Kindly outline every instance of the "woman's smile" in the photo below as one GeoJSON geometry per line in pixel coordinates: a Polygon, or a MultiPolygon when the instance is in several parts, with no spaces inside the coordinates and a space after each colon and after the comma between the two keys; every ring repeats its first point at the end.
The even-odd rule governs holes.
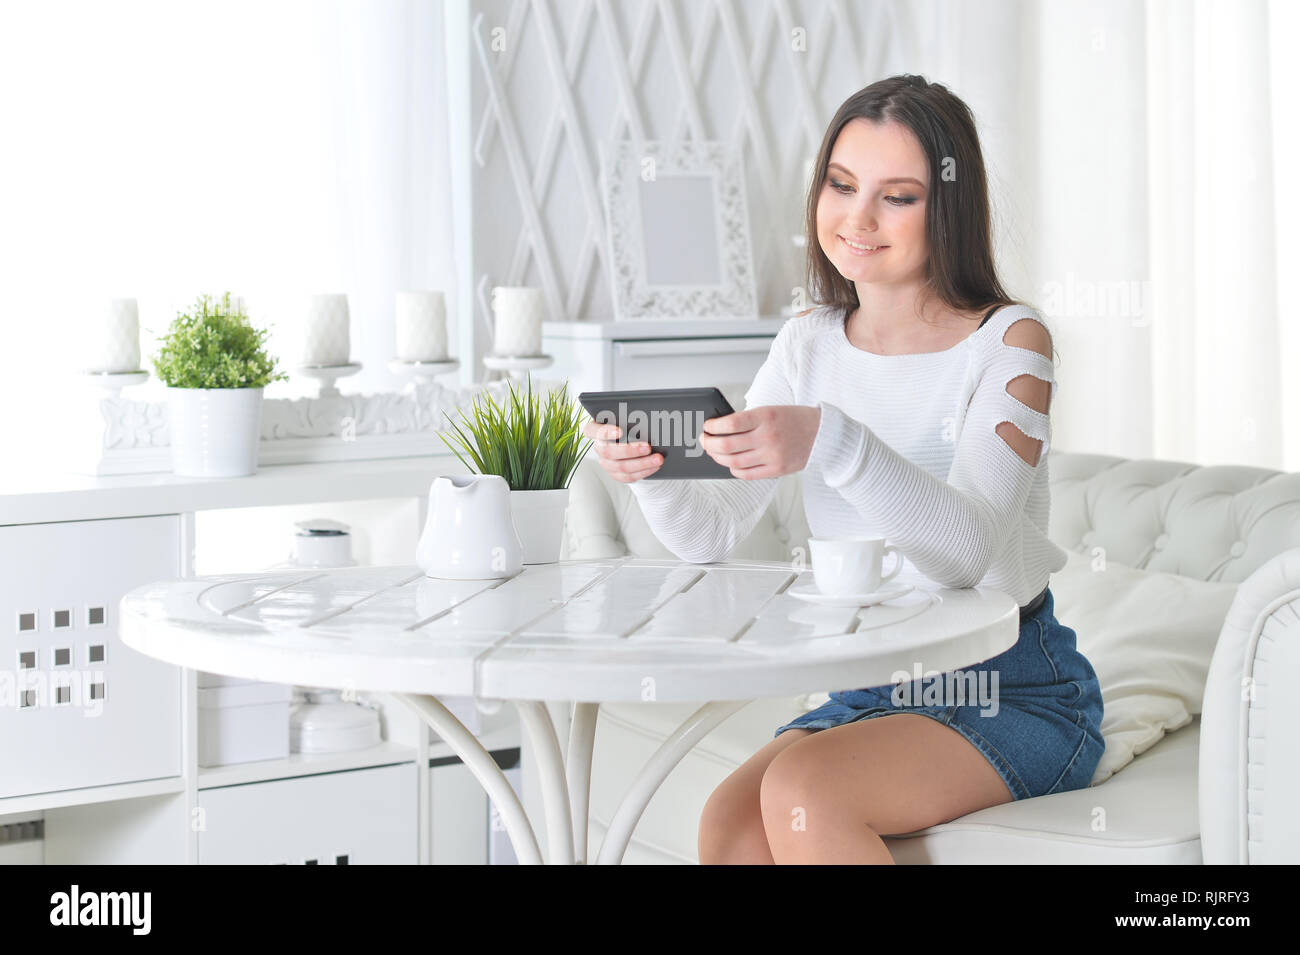
{"type": "Polygon", "coordinates": [[[871,245],[855,243],[842,236],[839,237],[847,250],[852,254],[859,257],[866,257],[876,255],[890,247],[887,245],[871,245]]]}

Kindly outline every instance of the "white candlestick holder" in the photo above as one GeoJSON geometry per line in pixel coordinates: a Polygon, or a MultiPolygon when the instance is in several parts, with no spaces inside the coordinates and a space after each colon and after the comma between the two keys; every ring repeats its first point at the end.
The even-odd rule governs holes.
{"type": "Polygon", "coordinates": [[[333,397],[339,397],[340,393],[335,383],[337,379],[351,376],[360,371],[363,366],[357,361],[348,363],[320,365],[299,365],[294,370],[296,374],[316,380],[318,384],[318,398],[333,397]]]}
{"type": "Polygon", "coordinates": [[[440,361],[409,361],[398,359],[393,359],[388,363],[388,367],[395,375],[412,378],[420,385],[432,384],[438,376],[457,370],[460,365],[459,359],[451,359],[440,361]]]}
{"type": "Polygon", "coordinates": [[[96,391],[115,397],[119,395],[123,388],[141,384],[149,379],[150,374],[146,369],[127,372],[81,372],[74,375],[76,380],[96,391]]]}
{"type": "Polygon", "coordinates": [[[483,357],[484,366],[491,371],[504,372],[517,380],[523,380],[529,371],[547,367],[555,362],[551,355],[522,356],[511,357],[488,354],[483,357]]]}

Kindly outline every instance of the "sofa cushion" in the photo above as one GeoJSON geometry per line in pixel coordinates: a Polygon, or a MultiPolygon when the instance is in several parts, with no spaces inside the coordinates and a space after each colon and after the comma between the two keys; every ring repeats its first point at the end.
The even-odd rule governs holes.
{"type": "MultiPolygon", "coordinates": [[[[1197,790],[1199,718],[1151,749],[1099,789],[1093,787],[999,805],[911,834],[885,840],[898,863],[998,862],[1198,864],[1200,860],[1197,790]]],[[[625,863],[696,863],[698,822],[709,795],[734,769],[770,740],[776,727],[803,711],[809,701],[793,697],[756,700],[726,720],[685,756],[647,805],[624,859],[625,863]]],[[[668,735],[697,708],[694,704],[605,704],[599,709],[590,805],[589,856],[594,859],[614,812],[634,777],[668,735]]]]}
{"type": "Polygon", "coordinates": [[[978,862],[996,864],[1122,864],[1194,865],[1202,863],[1197,792],[1200,721],[1195,717],[1189,725],[1165,737],[1100,788],[1096,786],[997,805],[915,833],[884,839],[899,864],[945,864],[978,862]]]}
{"type": "Polygon", "coordinates": [[[1146,571],[1068,551],[1067,566],[1050,578],[1057,620],[1076,631],[1078,649],[1091,661],[1101,687],[1104,706],[1102,732],[1107,746],[1092,779],[1092,785],[1102,782],[1160,740],[1165,733],[1186,725],[1200,710],[1211,657],[1237,587],[1236,583],[1208,582],[1169,573],[1146,571]]]}

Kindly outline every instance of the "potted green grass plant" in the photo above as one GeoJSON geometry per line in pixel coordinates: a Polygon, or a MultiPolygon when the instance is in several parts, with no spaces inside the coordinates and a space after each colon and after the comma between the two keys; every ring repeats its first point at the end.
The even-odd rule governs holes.
{"type": "Polygon", "coordinates": [[[440,433],[444,442],[473,473],[501,476],[510,488],[511,516],[523,550],[523,563],[552,563],[559,559],[571,478],[592,443],[581,434],[584,415],[579,403],[567,395],[567,382],[547,394],[544,406],[539,395],[533,392],[530,375],[526,395],[518,393],[512,381],[504,408],[487,393],[478,394],[473,405],[473,419],[460,413],[469,437],[448,417],[455,434],[451,435],[472,459],[463,458],[445,432],[440,433]]]}
{"type": "Polygon", "coordinates": [[[180,312],[160,341],[160,348],[153,360],[155,374],[167,386],[173,470],[177,475],[221,477],[251,475],[257,470],[263,390],[270,382],[287,379],[289,375],[276,371],[275,361],[264,348],[268,331],[253,328],[240,298],[233,305],[228,291],[220,298],[202,294],[188,313],[180,312]]]}

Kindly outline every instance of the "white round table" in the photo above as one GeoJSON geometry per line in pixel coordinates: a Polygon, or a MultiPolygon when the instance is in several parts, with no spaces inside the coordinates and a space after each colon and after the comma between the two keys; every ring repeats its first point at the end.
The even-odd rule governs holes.
{"type": "Polygon", "coordinates": [[[1019,636],[1019,607],[1011,597],[995,590],[923,587],[872,608],[815,607],[786,593],[791,587],[812,586],[812,571],[782,562],[732,561],[709,564],[626,557],[525,565],[521,573],[506,579],[463,581],[426,577],[417,566],[287,570],[162,581],[134,589],[121,600],[121,637],[129,647],[176,665],[255,680],[390,693],[417,712],[465,763],[495,803],[521,863],[542,862],[535,832],[518,798],[487,750],[435,697],[452,695],[513,702],[531,742],[542,786],[551,863],[586,862],[590,771],[598,705],[603,702],[705,702],[667,739],[631,785],[611,822],[596,862],[619,863],[647,802],[682,757],[717,725],[755,698],[881,685],[970,666],[1010,649],[1019,636]],[[545,701],[572,706],[566,759],[545,701]]]}

